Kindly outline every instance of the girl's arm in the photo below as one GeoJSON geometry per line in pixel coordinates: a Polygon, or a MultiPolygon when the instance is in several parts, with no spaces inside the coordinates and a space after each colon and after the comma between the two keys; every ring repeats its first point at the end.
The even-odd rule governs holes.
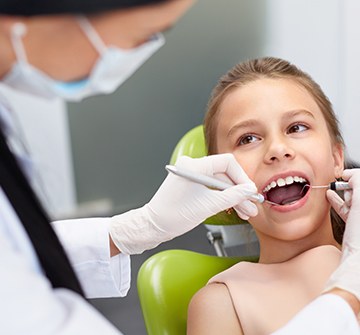
{"type": "Polygon", "coordinates": [[[187,335],[212,335],[227,334],[225,335],[237,334],[242,335],[243,333],[237,316],[234,309],[230,295],[227,288],[224,284],[217,283],[213,283],[204,287],[195,294],[190,303],[188,311],[187,331],[187,335]]]}

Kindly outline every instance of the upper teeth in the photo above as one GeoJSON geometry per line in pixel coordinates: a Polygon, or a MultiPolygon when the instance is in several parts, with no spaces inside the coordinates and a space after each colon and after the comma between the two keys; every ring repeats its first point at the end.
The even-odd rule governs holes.
{"type": "Polygon", "coordinates": [[[307,180],[303,178],[298,176],[288,176],[285,178],[280,178],[275,181],[273,181],[269,184],[263,189],[263,193],[265,193],[269,191],[271,189],[277,187],[281,187],[287,185],[293,184],[294,182],[305,183],[306,181],[307,180]]]}

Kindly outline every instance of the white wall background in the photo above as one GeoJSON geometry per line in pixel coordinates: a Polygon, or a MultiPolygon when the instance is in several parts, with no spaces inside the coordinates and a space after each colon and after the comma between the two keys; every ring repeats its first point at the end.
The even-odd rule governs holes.
{"type": "Polygon", "coordinates": [[[359,161],[360,161],[360,99],[360,1],[356,0],[342,0],[343,9],[342,14],[341,40],[343,43],[342,47],[343,51],[341,55],[340,63],[342,79],[339,88],[341,100],[340,99],[341,109],[341,119],[343,123],[343,131],[348,145],[350,156],[359,161]]]}
{"type": "Polygon", "coordinates": [[[358,145],[360,141],[360,88],[360,0],[315,0],[311,1],[297,0],[268,0],[267,29],[266,43],[264,53],[286,59],[294,63],[307,72],[319,83],[333,104],[342,126],[343,133],[350,157],[360,162],[360,149],[358,145]]]}

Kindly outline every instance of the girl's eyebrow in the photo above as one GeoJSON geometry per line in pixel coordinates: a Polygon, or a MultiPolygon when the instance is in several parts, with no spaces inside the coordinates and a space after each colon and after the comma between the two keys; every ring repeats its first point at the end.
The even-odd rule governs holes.
{"type": "MultiPolygon", "coordinates": [[[[229,131],[227,135],[227,137],[231,137],[233,133],[243,128],[254,127],[260,124],[261,123],[259,120],[255,119],[247,119],[249,120],[242,121],[234,125],[229,131]]],[[[315,119],[314,115],[309,111],[304,109],[300,109],[298,110],[292,110],[284,113],[282,117],[283,120],[286,120],[294,118],[300,115],[306,116],[315,119]]]]}
{"type": "Polygon", "coordinates": [[[285,113],[284,114],[282,117],[282,119],[291,119],[300,115],[311,117],[313,119],[315,119],[315,116],[309,111],[304,109],[301,109],[297,110],[292,110],[285,113]]]}
{"type": "Polygon", "coordinates": [[[227,135],[227,137],[231,137],[234,132],[238,131],[238,130],[243,128],[254,127],[260,123],[258,120],[254,119],[247,119],[249,120],[242,121],[234,125],[229,131],[227,135]]]}

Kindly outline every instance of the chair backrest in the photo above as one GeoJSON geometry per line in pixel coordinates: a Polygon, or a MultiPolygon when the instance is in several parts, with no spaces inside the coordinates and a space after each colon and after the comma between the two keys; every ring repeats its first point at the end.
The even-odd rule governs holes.
{"type": "Polygon", "coordinates": [[[148,335],[186,335],[186,324],[188,305],[193,295],[202,287],[206,284],[208,280],[216,274],[228,268],[241,260],[256,261],[258,257],[222,257],[206,255],[186,250],[167,250],[154,255],[147,260],[141,267],[138,274],[138,292],[148,335]]]}

